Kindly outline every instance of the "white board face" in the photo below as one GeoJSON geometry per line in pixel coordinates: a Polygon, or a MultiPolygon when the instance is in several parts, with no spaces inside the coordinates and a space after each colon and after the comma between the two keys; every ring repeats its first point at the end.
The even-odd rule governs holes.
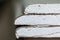
{"type": "Polygon", "coordinates": [[[29,5],[28,8],[27,6],[24,13],[27,14],[31,13],[35,13],[39,14],[43,13],[47,14],[48,13],[60,13],[60,4],[31,4],[33,5],[29,5]]]}
{"type": "Polygon", "coordinates": [[[22,37],[60,37],[60,27],[54,27],[42,28],[37,28],[39,27],[34,28],[30,27],[28,28],[20,27],[22,28],[17,28],[16,31],[16,36],[17,38],[22,37]]]}
{"type": "Polygon", "coordinates": [[[60,25],[60,15],[26,15],[22,16],[16,19],[15,21],[15,25],[37,25],[40,24],[38,25],[42,24],[45,25],[43,24],[52,25],[60,25]]]}

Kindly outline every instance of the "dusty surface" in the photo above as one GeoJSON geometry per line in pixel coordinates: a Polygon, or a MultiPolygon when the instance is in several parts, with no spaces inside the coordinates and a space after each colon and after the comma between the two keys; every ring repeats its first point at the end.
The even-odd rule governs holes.
{"type": "Polygon", "coordinates": [[[17,28],[16,31],[16,36],[17,38],[22,37],[60,37],[60,27],[54,27],[42,28],[34,27],[36,28],[30,27],[27,28],[23,27],[19,27],[21,28],[17,28]]]}
{"type": "Polygon", "coordinates": [[[60,15],[26,15],[22,16],[16,19],[15,21],[15,25],[38,25],[42,24],[47,25],[60,25],[60,15]]]}
{"type": "Polygon", "coordinates": [[[33,13],[38,13],[36,14],[45,13],[45,14],[52,13],[60,13],[60,4],[31,4],[33,5],[29,5],[28,8],[27,6],[24,13],[26,14],[33,13]]]}

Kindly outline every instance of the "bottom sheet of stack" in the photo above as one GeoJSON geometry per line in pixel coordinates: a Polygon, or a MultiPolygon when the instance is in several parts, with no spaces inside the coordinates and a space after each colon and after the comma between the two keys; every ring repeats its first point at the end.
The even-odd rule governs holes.
{"type": "Polygon", "coordinates": [[[60,37],[60,27],[48,27],[44,28],[46,27],[41,28],[37,27],[33,28],[35,27],[26,27],[28,28],[24,27],[20,27],[16,29],[16,36],[17,38],[22,37],[60,37]]]}

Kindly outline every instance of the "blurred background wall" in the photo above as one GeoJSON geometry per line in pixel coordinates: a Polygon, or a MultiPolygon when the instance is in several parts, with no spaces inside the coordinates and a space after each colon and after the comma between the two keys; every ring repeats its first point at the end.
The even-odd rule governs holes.
{"type": "Polygon", "coordinates": [[[14,2],[10,0],[6,0],[2,1],[2,0],[0,2],[0,40],[16,40],[15,36],[15,32],[14,19],[14,14],[13,7],[13,3],[11,2],[14,2]]]}

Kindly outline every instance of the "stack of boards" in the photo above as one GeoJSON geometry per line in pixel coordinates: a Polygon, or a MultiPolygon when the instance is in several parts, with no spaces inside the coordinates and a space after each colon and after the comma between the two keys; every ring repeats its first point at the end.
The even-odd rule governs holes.
{"type": "Polygon", "coordinates": [[[24,13],[26,14],[20,17],[15,20],[15,25],[31,25],[27,27],[20,27],[16,29],[16,36],[18,39],[19,37],[60,37],[60,4],[33,4],[26,7],[25,12],[24,13]],[[57,25],[57,26],[52,27],[48,25],[57,25]],[[33,26],[31,26],[32,24],[33,26]],[[36,26],[35,25],[36,25],[36,26]],[[34,27],[35,26],[35,27],[34,27]],[[59,27],[58,26],[59,26],[59,27]]]}

